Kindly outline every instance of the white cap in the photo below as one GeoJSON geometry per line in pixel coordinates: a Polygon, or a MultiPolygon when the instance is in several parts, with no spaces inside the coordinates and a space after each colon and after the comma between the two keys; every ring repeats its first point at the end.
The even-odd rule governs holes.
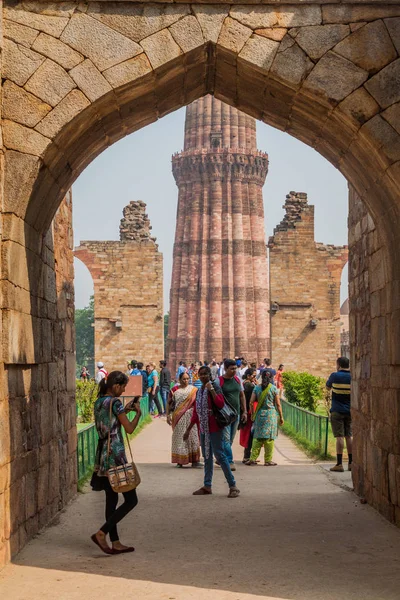
{"type": "Polygon", "coordinates": [[[102,368],[104,367],[104,363],[102,362],[98,362],[97,365],[98,368],[102,368]]]}

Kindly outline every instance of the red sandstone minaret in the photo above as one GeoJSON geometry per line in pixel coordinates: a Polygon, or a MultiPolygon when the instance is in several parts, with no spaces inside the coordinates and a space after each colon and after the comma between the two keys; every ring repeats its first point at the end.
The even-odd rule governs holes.
{"type": "Polygon", "coordinates": [[[186,113],[184,151],[172,157],[173,172],[179,191],[170,302],[170,311],[168,341],[168,355],[171,368],[181,359],[188,361],[218,359],[240,355],[258,363],[270,353],[269,290],[262,189],[268,170],[268,155],[257,150],[255,119],[210,96],[206,96],[188,106],[186,113]]]}

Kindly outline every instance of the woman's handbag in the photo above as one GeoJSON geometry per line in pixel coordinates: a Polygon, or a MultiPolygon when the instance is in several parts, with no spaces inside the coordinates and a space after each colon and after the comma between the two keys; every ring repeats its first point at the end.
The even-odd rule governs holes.
{"type": "MultiPolygon", "coordinates": [[[[222,408],[218,408],[211,400],[213,414],[217,423],[218,427],[222,429],[227,426],[235,422],[238,418],[238,414],[236,410],[229,404],[225,397],[224,405],[222,408]]],[[[212,382],[214,388],[216,392],[222,394],[222,390],[216,385],[212,382]]]]}
{"type": "Polygon", "coordinates": [[[147,393],[150,394],[152,393],[152,389],[154,389],[152,387],[148,387],[147,389],[147,393]]]}
{"type": "MultiPolygon", "coordinates": [[[[129,492],[137,487],[141,481],[139,473],[133,459],[129,438],[127,435],[128,445],[132,461],[131,463],[127,463],[122,465],[114,466],[108,469],[107,474],[110,484],[114,492],[119,493],[129,492]]],[[[107,457],[109,457],[110,453],[111,431],[109,430],[108,438],[107,457]]],[[[110,403],[110,423],[111,425],[112,409],[113,400],[110,403]]]]}

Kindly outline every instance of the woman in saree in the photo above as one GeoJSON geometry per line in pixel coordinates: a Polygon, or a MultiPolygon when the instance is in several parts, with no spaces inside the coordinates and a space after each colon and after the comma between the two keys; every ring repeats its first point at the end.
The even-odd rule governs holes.
{"type": "Polygon", "coordinates": [[[278,413],[280,426],[284,424],[283,415],[278,391],[273,382],[273,375],[268,371],[262,372],[262,384],[255,387],[250,400],[250,408],[254,424],[252,448],[251,452],[250,459],[246,464],[250,466],[257,466],[257,461],[262,447],[264,447],[264,466],[276,466],[277,463],[273,462],[274,441],[278,434],[278,413]],[[254,405],[257,400],[257,407],[255,410],[254,405]]]}
{"type": "Polygon", "coordinates": [[[184,441],[183,437],[191,421],[193,413],[193,409],[196,399],[197,388],[189,384],[189,374],[185,372],[180,374],[179,379],[180,386],[172,393],[172,400],[167,407],[167,423],[172,426],[173,431],[172,440],[172,458],[171,462],[181,468],[186,465],[191,463],[193,468],[201,467],[200,460],[200,447],[198,431],[196,426],[191,432],[187,441],[184,441]],[[171,405],[174,409],[171,415],[171,405]]]}

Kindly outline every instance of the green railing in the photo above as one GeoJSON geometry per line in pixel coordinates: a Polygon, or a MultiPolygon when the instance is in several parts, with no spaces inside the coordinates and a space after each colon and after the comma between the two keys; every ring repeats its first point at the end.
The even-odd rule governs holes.
{"type": "MultiPolygon", "coordinates": [[[[97,432],[94,423],[82,429],[78,432],[77,441],[77,451],[78,481],[85,477],[92,468],[94,464],[98,438],[97,432]]],[[[142,397],[140,402],[141,410],[141,419],[140,417],[139,425],[146,419],[149,413],[148,408],[148,397],[142,397]]],[[[134,417],[134,413],[132,412],[127,415],[131,421],[134,417]]],[[[126,397],[126,401],[130,401],[130,398],[126,397]]]]}
{"type": "Polygon", "coordinates": [[[314,446],[326,457],[328,453],[328,445],[329,419],[327,416],[319,415],[299,407],[284,400],[281,400],[283,414],[285,422],[292,427],[294,431],[314,446]]]}

